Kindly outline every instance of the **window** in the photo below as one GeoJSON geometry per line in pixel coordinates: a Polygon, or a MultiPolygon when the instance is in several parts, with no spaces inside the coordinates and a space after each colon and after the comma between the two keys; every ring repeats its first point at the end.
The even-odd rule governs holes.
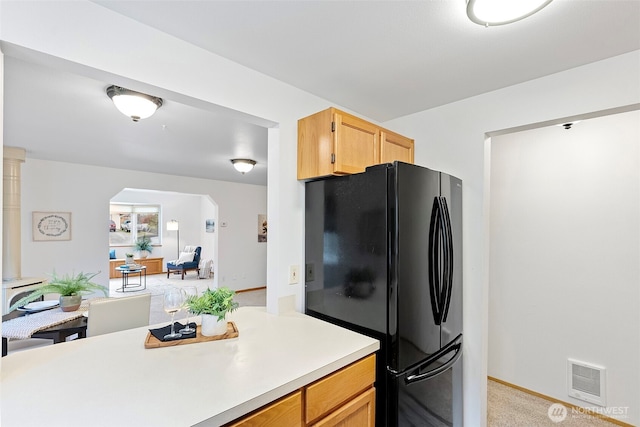
{"type": "Polygon", "coordinates": [[[153,245],[160,244],[159,222],[160,205],[126,204],[110,204],[110,246],[133,246],[138,238],[145,236],[150,238],[153,245]]]}

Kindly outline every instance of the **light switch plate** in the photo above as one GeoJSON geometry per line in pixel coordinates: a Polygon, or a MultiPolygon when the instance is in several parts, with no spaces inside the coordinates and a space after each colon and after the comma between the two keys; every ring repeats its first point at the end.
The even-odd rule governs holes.
{"type": "Polygon", "coordinates": [[[299,266],[297,265],[291,265],[289,269],[289,284],[297,284],[299,281],[299,266]]]}

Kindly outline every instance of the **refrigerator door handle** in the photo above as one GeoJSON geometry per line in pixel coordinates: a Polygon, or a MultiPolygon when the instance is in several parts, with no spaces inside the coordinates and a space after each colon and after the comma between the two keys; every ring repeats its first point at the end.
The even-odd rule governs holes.
{"type": "Polygon", "coordinates": [[[427,379],[432,378],[444,372],[456,363],[462,354],[462,333],[456,339],[424,361],[421,365],[411,371],[412,373],[406,376],[404,380],[406,384],[410,384],[427,379]],[[450,359],[445,363],[429,371],[422,373],[418,373],[445,355],[452,352],[454,352],[450,359]]]}
{"type": "Polygon", "coordinates": [[[441,204],[441,208],[443,216],[442,226],[443,228],[443,237],[445,249],[444,276],[443,290],[444,294],[442,304],[442,321],[446,322],[449,310],[453,285],[454,265],[453,236],[452,232],[451,219],[447,203],[446,198],[442,197],[441,204]]]}
{"type": "Polygon", "coordinates": [[[440,306],[440,286],[439,263],[440,259],[439,246],[441,236],[440,213],[440,204],[437,196],[433,203],[429,229],[428,244],[428,276],[430,300],[433,317],[436,325],[440,325],[442,317],[440,306]]]}

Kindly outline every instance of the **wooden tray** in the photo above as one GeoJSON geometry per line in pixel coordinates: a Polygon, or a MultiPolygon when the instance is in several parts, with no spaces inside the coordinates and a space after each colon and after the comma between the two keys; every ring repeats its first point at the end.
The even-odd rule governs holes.
{"type": "Polygon", "coordinates": [[[169,341],[160,341],[149,332],[146,338],[144,345],[146,349],[182,345],[189,344],[234,338],[239,336],[239,332],[234,322],[230,321],[227,324],[227,331],[225,334],[213,336],[201,336],[201,326],[197,324],[196,331],[196,337],[169,341]]]}

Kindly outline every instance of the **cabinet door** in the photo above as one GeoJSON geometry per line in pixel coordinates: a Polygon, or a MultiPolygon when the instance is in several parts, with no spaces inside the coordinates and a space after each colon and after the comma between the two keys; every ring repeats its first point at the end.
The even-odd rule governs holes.
{"type": "Polygon", "coordinates": [[[335,128],[334,135],[334,174],[347,174],[363,172],[367,166],[378,164],[380,159],[379,146],[379,128],[371,123],[350,115],[336,111],[334,115],[334,124],[335,128]]]}
{"type": "Polygon", "coordinates": [[[357,397],[347,403],[317,423],[312,427],[373,427],[375,424],[375,388],[371,388],[357,397]]]}
{"type": "Polygon", "coordinates": [[[272,404],[266,406],[249,415],[227,425],[226,427],[297,427],[302,425],[302,401],[301,392],[297,391],[290,395],[283,398],[272,404]]]}
{"type": "Polygon", "coordinates": [[[360,395],[363,391],[372,387],[375,381],[375,355],[371,355],[319,380],[312,384],[306,387],[306,401],[305,422],[309,424],[318,419],[322,419],[327,413],[349,401],[356,396],[360,395]]]}
{"type": "Polygon", "coordinates": [[[414,164],[414,140],[384,129],[381,133],[381,146],[380,163],[390,163],[396,160],[414,164]]]}

